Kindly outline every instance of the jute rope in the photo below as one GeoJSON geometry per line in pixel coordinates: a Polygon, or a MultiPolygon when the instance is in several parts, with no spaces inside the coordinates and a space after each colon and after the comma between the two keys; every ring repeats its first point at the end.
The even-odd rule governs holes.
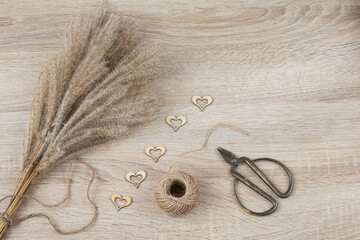
{"type": "MultiPolygon", "coordinates": [[[[19,223],[27,220],[34,217],[43,217],[47,219],[49,223],[54,229],[58,233],[65,235],[78,233],[86,229],[96,221],[98,214],[98,208],[95,203],[91,200],[90,196],[90,192],[91,186],[95,178],[95,169],[88,163],[77,157],[76,160],[85,165],[92,171],[92,176],[89,182],[87,189],[87,198],[90,203],[94,209],[94,213],[93,217],[88,224],[78,229],[74,230],[69,230],[71,231],[61,229],[52,218],[48,215],[44,213],[36,212],[38,213],[32,213],[28,215],[15,219],[7,214],[0,212],[0,221],[4,223],[9,226],[13,224],[19,223]]],[[[34,200],[44,207],[53,208],[58,207],[70,198],[71,194],[71,184],[72,182],[70,176],[72,165],[71,161],[70,164],[67,176],[67,193],[65,197],[61,202],[54,204],[47,204],[42,202],[38,199],[34,197],[26,195],[8,195],[0,199],[0,203],[4,201],[5,199],[15,197],[26,198],[34,200]]]]}
{"type": "Polygon", "coordinates": [[[186,173],[181,171],[174,172],[168,173],[161,178],[156,188],[154,193],[156,201],[161,210],[162,210],[168,214],[174,216],[182,214],[190,211],[197,204],[199,197],[199,189],[197,180],[190,175],[186,173]]]}

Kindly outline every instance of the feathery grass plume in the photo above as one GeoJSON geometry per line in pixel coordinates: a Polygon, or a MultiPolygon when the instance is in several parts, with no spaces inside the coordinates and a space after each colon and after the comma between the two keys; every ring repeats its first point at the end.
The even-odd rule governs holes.
{"type": "MultiPolygon", "coordinates": [[[[157,77],[157,52],[155,48],[146,48],[136,36],[134,22],[115,15],[106,16],[105,10],[102,6],[95,16],[80,16],[75,23],[71,24],[66,34],[66,45],[41,73],[36,88],[35,98],[32,105],[29,132],[23,156],[24,163],[13,195],[25,195],[38,177],[57,164],[78,154],[123,136],[129,135],[134,127],[148,122],[154,119],[157,104],[147,85],[157,77]]],[[[24,198],[17,196],[11,198],[10,204],[0,219],[0,239],[5,232],[21,203],[24,198]]]]}

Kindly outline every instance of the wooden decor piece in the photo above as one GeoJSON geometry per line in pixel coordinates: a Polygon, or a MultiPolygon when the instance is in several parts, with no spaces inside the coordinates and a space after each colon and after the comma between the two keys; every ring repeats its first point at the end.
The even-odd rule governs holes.
{"type": "Polygon", "coordinates": [[[137,189],[139,187],[140,183],[144,181],[147,175],[145,171],[141,170],[143,171],[138,171],[136,174],[132,172],[127,173],[125,177],[126,180],[131,183],[135,185],[137,189]],[[132,180],[131,181],[131,177],[138,177],[136,176],[141,176],[141,179],[137,182],[136,182],[132,180]]]}
{"type": "Polygon", "coordinates": [[[213,102],[213,98],[210,96],[203,96],[205,97],[197,96],[198,95],[192,97],[192,99],[193,104],[194,104],[199,107],[201,111],[202,111],[213,102]],[[204,101],[205,99],[206,103],[203,105],[201,105],[197,102],[200,101],[204,101]]]}
{"type": "Polygon", "coordinates": [[[145,153],[152,158],[153,158],[153,159],[156,163],[160,157],[164,155],[166,151],[166,147],[161,145],[156,147],[148,146],[145,148],[145,153]],[[160,154],[156,156],[155,156],[150,152],[152,151],[160,151],[160,154]]]}
{"type": "Polygon", "coordinates": [[[166,117],[166,120],[165,118],[167,124],[171,126],[174,130],[175,132],[187,122],[187,120],[185,116],[180,116],[176,117],[172,115],[170,115],[166,117]],[[182,122],[178,125],[175,125],[171,122],[172,120],[176,121],[180,120],[182,122]]]}
{"type": "Polygon", "coordinates": [[[123,208],[127,207],[128,206],[132,203],[132,198],[128,197],[123,197],[119,194],[114,194],[111,196],[111,200],[115,206],[117,210],[118,211],[123,208]],[[121,201],[125,201],[127,202],[123,205],[119,206],[117,202],[116,203],[116,199],[120,199],[121,201]]]}

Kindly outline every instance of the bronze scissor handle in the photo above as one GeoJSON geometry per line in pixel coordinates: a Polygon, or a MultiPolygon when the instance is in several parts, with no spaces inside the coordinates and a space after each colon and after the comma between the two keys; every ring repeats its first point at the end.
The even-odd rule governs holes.
{"type": "MultiPolygon", "coordinates": [[[[247,212],[254,215],[263,216],[268,215],[272,213],[277,209],[278,205],[277,201],[272,197],[268,194],[262,190],[249,180],[247,179],[239,173],[235,171],[237,165],[235,165],[230,170],[231,174],[235,177],[234,182],[234,193],[237,200],[242,209],[247,212]],[[240,181],[272,203],[273,206],[268,210],[263,212],[255,212],[250,210],[243,205],[240,200],[237,194],[236,185],[237,181],[240,181]]],[[[243,158],[241,162],[245,162],[270,188],[273,192],[281,198],[285,198],[289,196],[293,189],[293,180],[292,175],[288,168],[283,164],[279,161],[274,159],[268,158],[260,158],[253,160],[247,158],[243,158]],[[285,193],[281,193],[280,191],[265,175],[254,163],[256,161],[261,161],[261,160],[274,162],[282,167],[286,172],[289,178],[289,187],[285,193]]]]}

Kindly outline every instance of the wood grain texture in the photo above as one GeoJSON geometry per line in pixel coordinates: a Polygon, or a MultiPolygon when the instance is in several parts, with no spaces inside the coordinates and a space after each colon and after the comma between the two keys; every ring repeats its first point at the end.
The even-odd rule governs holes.
{"type": "MultiPolygon", "coordinates": [[[[6,239],[253,239],[360,239],[360,113],[358,109],[360,102],[360,0],[322,0],[318,1],[258,0],[250,1],[240,0],[174,1],[156,0],[140,1],[108,0],[110,11],[134,17],[140,25],[140,33],[146,41],[158,43],[162,62],[161,75],[154,87],[161,101],[161,112],[158,120],[134,132],[132,136],[87,154],[83,157],[97,169],[97,178],[92,190],[92,195],[99,208],[100,215],[95,225],[80,234],[65,236],[56,234],[45,219],[37,218],[18,224],[7,231],[6,239]],[[279,200],[279,209],[272,216],[258,217],[245,214],[236,204],[232,191],[232,180],[227,166],[216,151],[218,145],[252,158],[267,156],[280,160],[290,168],[295,177],[295,190],[289,198],[279,200]],[[154,200],[153,190],[161,176],[167,172],[174,159],[173,170],[183,170],[198,178],[200,185],[200,202],[192,212],[182,217],[169,217],[159,210],[154,200]],[[180,153],[200,147],[208,130],[217,122],[231,123],[249,132],[249,138],[226,128],[217,129],[210,139],[207,149],[178,158],[180,153]],[[117,213],[109,198],[114,192],[133,197],[133,204],[117,213]],[[175,133],[164,121],[165,115],[186,115],[189,122],[175,133]],[[143,153],[147,145],[165,145],[168,152],[156,163],[143,153]],[[124,174],[145,169],[148,176],[138,189],[125,181],[124,174]],[[215,101],[202,112],[190,102],[193,95],[211,95],[215,101]]],[[[0,166],[1,196],[11,193],[21,166],[22,140],[26,134],[33,91],[40,69],[58,50],[64,42],[64,28],[83,10],[94,11],[98,3],[94,0],[73,1],[17,0],[10,1],[0,0],[0,166]]],[[[19,214],[41,211],[51,214],[61,227],[75,229],[91,219],[92,210],[85,200],[87,183],[90,178],[90,170],[76,163],[72,175],[74,186],[71,200],[55,210],[44,208],[30,200],[24,202],[19,214]]],[[[53,204],[65,195],[65,181],[68,164],[64,162],[39,181],[31,193],[53,204]]],[[[244,187],[238,186],[244,203],[255,210],[264,210],[268,203],[244,187]]],[[[271,164],[261,164],[262,170],[283,189],[287,188],[287,179],[281,169],[271,164]]],[[[245,166],[241,171],[248,177],[270,192],[245,166]]]]}

